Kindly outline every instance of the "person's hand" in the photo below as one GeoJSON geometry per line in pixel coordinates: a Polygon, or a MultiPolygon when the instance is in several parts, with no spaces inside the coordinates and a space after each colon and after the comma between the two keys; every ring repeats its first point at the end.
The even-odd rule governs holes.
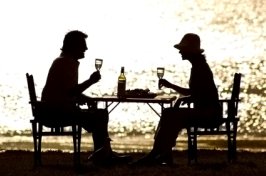
{"type": "Polygon", "coordinates": [[[192,98],[189,96],[184,96],[186,97],[182,97],[178,98],[176,102],[175,103],[174,108],[178,108],[183,105],[188,105],[192,102],[192,98]]]}
{"type": "Polygon", "coordinates": [[[159,79],[159,83],[160,87],[165,86],[163,87],[170,88],[172,84],[168,81],[165,79],[159,79]]]}
{"type": "Polygon", "coordinates": [[[181,97],[177,100],[179,101],[181,105],[189,105],[192,101],[192,100],[191,96],[184,96],[186,97],[181,97]]]}
{"type": "Polygon", "coordinates": [[[92,73],[89,79],[90,79],[91,83],[93,83],[93,84],[97,82],[101,79],[101,76],[99,71],[96,71],[92,73]]]}
{"type": "Polygon", "coordinates": [[[79,105],[86,105],[88,101],[88,99],[89,97],[83,94],[80,95],[76,97],[77,99],[78,106],[79,105]]]}
{"type": "Polygon", "coordinates": [[[97,108],[97,102],[96,102],[90,97],[84,94],[81,94],[81,95],[77,97],[77,101],[78,105],[87,105],[89,109],[90,108],[97,108]]]}

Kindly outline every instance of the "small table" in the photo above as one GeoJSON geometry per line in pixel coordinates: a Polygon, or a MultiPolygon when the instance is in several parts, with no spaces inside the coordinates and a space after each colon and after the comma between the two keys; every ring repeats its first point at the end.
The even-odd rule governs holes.
{"type": "Polygon", "coordinates": [[[98,103],[99,102],[104,102],[105,104],[105,108],[107,109],[112,105],[114,106],[109,110],[108,110],[109,114],[121,103],[144,103],[148,105],[160,118],[162,113],[157,112],[155,109],[151,104],[159,104],[161,107],[161,112],[162,112],[165,107],[165,105],[167,105],[172,108],[176,99],[176,96],[160,95],[153,98],[137,98],[139,97],[133,98],[119,98],[116,96],[111,96],[95,97],[91,97],[92,99],[98,103]]]}

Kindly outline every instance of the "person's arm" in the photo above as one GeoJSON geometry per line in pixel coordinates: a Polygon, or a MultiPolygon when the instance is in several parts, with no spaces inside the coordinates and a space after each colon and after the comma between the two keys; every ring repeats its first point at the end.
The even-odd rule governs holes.
{"type": "Polygon", "coordinates": [[[191,94],[191,92],[189,88],[184,88],[177,85],[175,85],[164,79],[160,79],[159,82],[160,85],[165,87],[170,88],[183,95],[187,96],[191,94]]]}
{"type": "Polygon", "coordinates": [[[98,71],[96,71],[92,73],[89,79],[77,85],[76,86],[71,92],[71,94],[75,95],[76,96],[80,96],[82,93],[84,91],[92,85],[99,81],[101,78],[100,72],[98,71]]]}
{"type": "Polygon", "coordinates": [[[187,96],[191,94],[191,92],[189,88],[184,88],[177,85],[171,84],[169,88],[170,88],[183,95],[187,96]]]}
{"type": "Polygon", "coordinates": [[[72,93],[75,95],[81,95],[83,91],[84,91],[92,85],[95,83],[90,79],[89,79],[85,81],[84,82],[79,84],[74,88],[72,93]]]}

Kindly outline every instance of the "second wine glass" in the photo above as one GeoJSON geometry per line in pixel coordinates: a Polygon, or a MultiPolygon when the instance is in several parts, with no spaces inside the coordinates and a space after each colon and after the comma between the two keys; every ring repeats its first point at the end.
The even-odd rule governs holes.
{"type": "MultiPolygon", "coordinates": [[[[162,67],[157,67],[157,75],[159,79],[159,80],[163,78],[165,69],[162,67]]],[[[161,86],[158,82],[158,88],[161,89],[162,85],[161,86]]]]}
{"type": "Polygon", "coordinates": [[[98,72],[100,69],[101,69],[103,61],[103,59],[100,59],[96,58],[95,61],[95,67],[98,72]]]}

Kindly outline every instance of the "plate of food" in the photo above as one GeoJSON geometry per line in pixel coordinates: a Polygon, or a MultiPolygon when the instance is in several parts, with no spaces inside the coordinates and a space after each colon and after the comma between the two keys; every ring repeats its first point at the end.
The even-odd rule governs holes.
{"type": "Polygon", "coordinates": [[[142,89],[136,88],[138,89],[134,89],[130,90],[131,89],[126,90],[126,97],[129,98],[154,98],[158,95],[155,93],[150,92],[150,90],[148,89],[142,89]]]}

